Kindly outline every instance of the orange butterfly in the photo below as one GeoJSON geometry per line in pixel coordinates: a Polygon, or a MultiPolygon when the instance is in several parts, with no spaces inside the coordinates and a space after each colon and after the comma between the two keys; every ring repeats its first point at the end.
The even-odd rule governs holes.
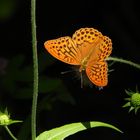
{"type": "Polygon", "coordinates": [[[85,70],[87,75],[91,82],[100,87],[106,86],[108,82],[108,74],[107,76],[108,69],[107,64],[105,60],[111,53],[112,51],[112,45],[111,38],[110,40],[107,36],[103,36],[102,33],[97,30],[93,28],[82,28],[78,30],[73,34],[72,38],[68,36],[64,37],[61,37],[57,39],[50,40],[45,42],[44,45],[47,51],[53,56],[63,62],[73,65],[80,65],[79,72],[81,72],[84,70],[85,70]]]}

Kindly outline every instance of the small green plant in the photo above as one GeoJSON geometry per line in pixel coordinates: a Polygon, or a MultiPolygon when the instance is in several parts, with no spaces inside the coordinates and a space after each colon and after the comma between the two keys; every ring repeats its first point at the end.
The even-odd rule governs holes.
{"type": "Polygon", "coordinates": [[[6,108],[4,112],[1,112],[0,110],[0,125],[4,127],[11,137],[15,140],[17,140],[17,139],[12,133],[8,127],[10,125],[16,123],[23,122],[19,120],[13,120],[10,118],[10,114],[8,112],[6,108]]]}
{"type": "Polygon", "coordinates": [[[129,110],[130,113],[133,109],[135,111],[135,115],[140,107],[140,94],[137,88],[136,91],[136,92],[128,90],[125,90],[126,94],[130,97],[124,99],[127,101],[128,101],[124,106],[123,104],[124,109],[126,107],[130,107],[129,110]]]}

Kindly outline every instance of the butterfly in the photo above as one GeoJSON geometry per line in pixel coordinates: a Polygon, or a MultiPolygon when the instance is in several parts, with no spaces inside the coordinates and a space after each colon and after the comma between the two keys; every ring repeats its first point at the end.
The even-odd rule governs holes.
{"type": "Polygon", "coordinates": [[[102,35],[102,33],[97,30],[93,28],[82,28],[78,30],[72,35],[72,38],[68,36],[58,38],[58,39],[49,40],[44,43],[44,45],[47,51],[54,57],[59,60],[68,64],[74,65],[78,65],[79,67],[79,72],[85,71],[87,75],[87,76],[92,83],[99,87],[103,87],[107,85],[108,83],[108,66],[106,61],[104,60],[111,54],[112,50],[112,42],[110,38],[106,36],[102,35]]]}

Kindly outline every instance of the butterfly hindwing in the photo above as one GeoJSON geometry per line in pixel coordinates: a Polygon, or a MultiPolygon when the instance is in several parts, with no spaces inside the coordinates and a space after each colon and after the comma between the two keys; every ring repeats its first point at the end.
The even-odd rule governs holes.
{"type": "Polygon", "coordinates": [[[111,39],[106,36],[103,36],[103,38],[101,44],[99,46],[100,53],[99,54],[99,60],[103,60],[109,56],[111,54],[112,50],[112,43],[111,39]]]}
{"type": "Polygon", "coordinates": [[[86,71],[87,75],[91,82],[100,87],[106,86],[108,82],[108,78],[107,73],[108,69],[107,68],[107,63],[104,61],[100,61],[94,64],[91,64],[86,67],[86,71]]]}
{"type": "Polygon", "coordinates": [[[51,40],[46,41],[44,44],[45,47],[50,54],[56,58],[66,63],[74,65],[80,65],[80,53],[78,47],[77,49],[73,42],[71,38],[67,36],[68,37],[62,37],[57,39],[51,40]]]}

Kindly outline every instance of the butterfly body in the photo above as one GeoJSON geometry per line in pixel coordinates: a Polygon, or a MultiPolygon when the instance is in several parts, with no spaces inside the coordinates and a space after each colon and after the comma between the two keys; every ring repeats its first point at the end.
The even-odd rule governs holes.
{"type": "Polygon", "coordinates": [[[102,86],[102,87],[107,85],[108,81],[107,71],[108,71],[107,67],[107,63],[105,62],[105,58],[107,58],[110,54],[112,50],[112,44],[111,40],[107,37],[102,35],[101,32],[100,32],[93,28],[82,28],[78,30],[73,34],[72,38],[67,36],[65,37],[61,37],[57,39],[46,41],[44,45],[45,45],[45,47],[50,54],[61,61],[72,65],[80,65],[79,72],[81,72],[84,70],[86,71],[87,75],[91,82],[100,87],[102,86]]]}
{"type": "MultiPolygon", "coordinates": [[[[85,48],[89,47],[91,45],[90,49],[85,53],[85,50],[84,49],[81,51],[81,56],[82,54],[81,59],[80,67],[79,71],[81,72],[81,70],[86,70],[86,68],[88,65],[89,62],[90,64],[91,60],[94,65],[98,60],[97,61],[98,57],[97,55],[99,54],[97,53],[99,50],[98,51],[100,43],[99,40],[100,40],[99,38],[97,42],[95,42],[94,47],[92,44],[86,43],[88,44],[85,43],[85,48]]],[[[82,47],[83,48],[84,48],[84,46],[82,47]]]]}

